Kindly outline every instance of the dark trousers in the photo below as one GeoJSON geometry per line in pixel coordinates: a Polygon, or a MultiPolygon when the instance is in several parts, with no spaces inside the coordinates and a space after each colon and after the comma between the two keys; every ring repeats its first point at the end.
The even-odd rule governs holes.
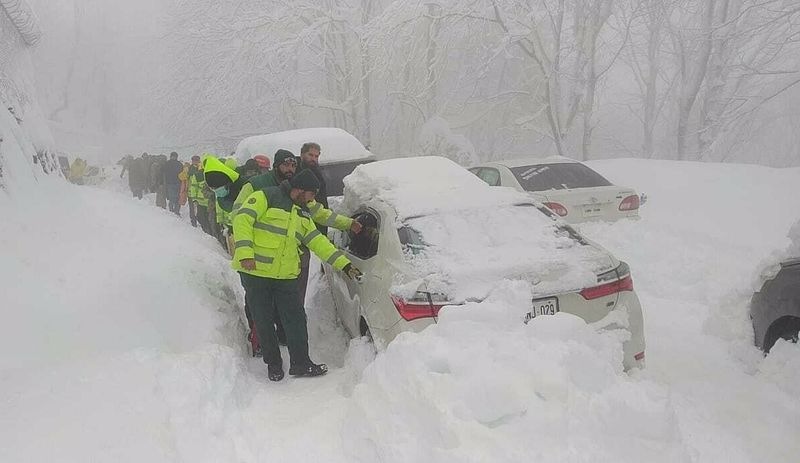
{"type": "Polygon", "coordinates": [[[174,213],[179,215],[181,206],[179,202],[180,188],[180,184],[166,183],[166,196],[169,203],[169,210],[174,213]]]}
{"type": "Polygon", "coordinates": [[[193,227],[197,227],[198,223],[197,216],[197,202],[193,200],[190,199],[188,203],[189,209],[190,222],[193,227]]]}
{"type": "Polygon", "coordinates": [[[298,284],[296,279],[282,280],[258,277],[241,272],[241,278],[246,294],[246,301],[250,314],[253,319],[262,349],[264,363],[281,365],[282,361],[277,337],[275,329],[275,315],[277,314],[285,329],[291,365],[306,365],[311,363],[308,351],[307,321],[302,305],[298,304],[298,284]]]}
{"type": "Polygon", "coordinates": [[[205,233],[212,235],[212,231],[210,226],[208,214],[207,207],[195,202],[196,214],[196,219],[205,233]]]}

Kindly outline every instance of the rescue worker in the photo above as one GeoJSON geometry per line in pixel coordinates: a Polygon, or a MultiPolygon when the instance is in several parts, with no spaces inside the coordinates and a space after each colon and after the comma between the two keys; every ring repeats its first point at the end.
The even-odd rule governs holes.
{"type": "MultiPolygon", "coordinates": [[[[234,204],[233,209],[235,214],[247,198],[253,192],[269,187],[277,186],[284,180],[291,179],[296,170],[296,158],[290,151],[281,149],[275,153],[274,158],[273,168],[269,173],[260,175],[250,179],[243,187],[234,204]]],[[[349,230],[357,234],[361,231],[361,224],[346,216],[337,214],[326,208],[314,200],[305,205],[310,213],[311,219],[319,226],[329,226],[342,230],[349,230]]],[[[300,305],[304,307],[306,290],[303,285],[307,283],[307,274],[306,281],[299,280],[301,287],[298,295],[300,305]]],[[[279,341],[283,339],[283,331],[278,318],[276,324],[279,341]]],[[[301,246],[301,251],[305,255],[300,259],[308,261],[308,253],[301,246]]],[[[257,341],[252,344],[257,346],[257,341]]]]}
{"type": "Polygon", "coordinates": [[[317,230],[305,206],[313,197],[321,184],[310,171],[298,175],[276,187],[269,187],[255,192],[246,199],[234,217],[234,237],[236,245],[231,267],[241,273],[246,296],[262,346],[264,362],[268,365],[268,376],[271,381],[280,381],[284,376],[281,355],[274,327],[274,305],[286,331],[290,360],[289,374],[295,376],[318,376],[327,373],[327,365],[313,363],[309,357],[306,317],[298,298],[297,278],[300,271],[300,245],[304,244],[321,259],[355,280],[363,274],[326,237],[317,230]]]}
{"type": "Polygon", "coordinates": [[[230,229],[230,220],[229,215],[232,210],[233,204],[242,187],[248,180],[229,165],[235,165],[235,160],[232,164],[228,159],[225,163],[212,156],[208,156],[204,161],[204,173],[207,186],[214,192],[215,207],[218,238],[223,246],[233,255],[233,243],[229,243],[230,229]]]}
{"type": "Polygon", "coordinates": [[[212,234],[209,225],[208,210],[207,212],[208,202],[205,192],[205,179],[200,161],[201,157],[196,155],[191,158],[192,163],[189,168],[188,175],[188,194],[191,224],[195,227],[199,223],[203,231],[208,234],[212,234]]]}

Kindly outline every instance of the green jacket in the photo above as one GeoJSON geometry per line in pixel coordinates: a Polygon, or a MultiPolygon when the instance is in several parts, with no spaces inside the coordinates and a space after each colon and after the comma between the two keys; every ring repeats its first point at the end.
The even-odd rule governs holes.
{"type": "Polygon", "coordinates": [[[270,187],[252,193],[244,202],[233,218],[234,255],[231,266],[235,270],[256,276],[284,280],[297,278],[300,273],[300,247],[305,246],[320,258],[338,270],[344,269],[351,261],[339,250],[316,228],[307,211],[301,209],[290,200],[288,183],[277,187],[270,187]],[[256,269],[252,271],[246,270],[241,266],[240,260],[253,258],[256,262],[256,269]]]}
{"type": "MultiPolygon", "coordinates": [[[[353,218],[338,214],[326,208],[320,203],[316,201],[312,201],[307,204],[312,220],[318,225],[335,228],[341,230],[349,230],[353,222],[353,218]]],[[[279,186],[279,181],[274,168],[267,173],[253,177],[242,188],[233,205],[234,216],[238,210],[247,198],[255,191],[261,190],[265,188],[279,186]]]]}

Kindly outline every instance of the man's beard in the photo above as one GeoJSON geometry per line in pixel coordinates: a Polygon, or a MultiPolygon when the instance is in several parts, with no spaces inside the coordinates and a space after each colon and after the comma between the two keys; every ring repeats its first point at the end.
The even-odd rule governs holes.
{"type": "Polygon", "coordinates": [[[283,181],[284,180],[288,180],[292,178],[293,174],[294,173],[290,171],[285,173],[281,172],[278,168],[277,172],[279,180],[283,181]]]}

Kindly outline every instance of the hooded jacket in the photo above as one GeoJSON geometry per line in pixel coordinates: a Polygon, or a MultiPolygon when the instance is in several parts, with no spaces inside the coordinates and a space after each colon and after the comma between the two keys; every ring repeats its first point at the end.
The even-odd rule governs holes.
{"type": "Polygon", "coordinates": [[[214,189],[226,186],[228,187],[228,192],[226,196],[216,198],[216,202],[220,208],[227,212],[231,212],[233,208],[233,204],[247,180],[237,172],[215,157],[208,156],[203,160],[205,181],[209,188],[214,189]]]}

